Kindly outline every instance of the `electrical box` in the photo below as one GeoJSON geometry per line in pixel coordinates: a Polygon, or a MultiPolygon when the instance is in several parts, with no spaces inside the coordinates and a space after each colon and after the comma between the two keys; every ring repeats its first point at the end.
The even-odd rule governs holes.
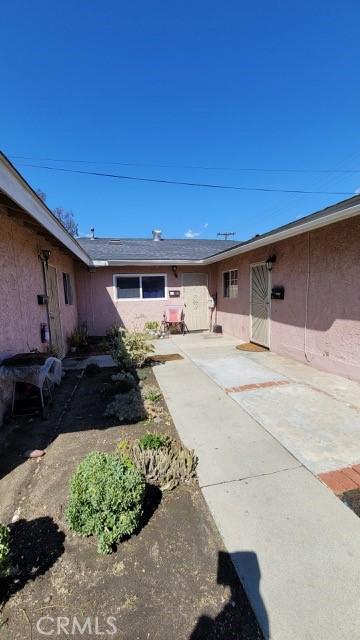
{"type": "Polygon", "coordinates": [[[274,286],[273,288],[272,286],[271,297],[272,299],[283,300],[284,298],[284,287],[282,286],[274,286]]]}
{"type": "Polygon", "coordinates": [[[169,298],[176,298],[180,297],[180,290],[169,290],[169,298]]]}
{"type": "Polygon", "coordinates": [[[48,296],[44,294],[38,294],[37,296],[37,300],[39,305],[43,305],[47,304],[48,300],[48,296]]]}

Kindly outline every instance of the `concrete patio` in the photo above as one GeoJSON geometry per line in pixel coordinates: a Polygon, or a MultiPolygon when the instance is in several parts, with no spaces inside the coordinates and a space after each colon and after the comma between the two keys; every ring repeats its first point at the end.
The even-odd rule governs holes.
{"type": "Polygon", "coordinates": [[[360,463],[360,388],[358,384],[317,370],[271,353],[248,353],[235,350],[236,340],[198,333],[156,342],[156,353],[182,353],[184,360],[167,363],[154,369],[181,437],[187,446],[195,449],[199,457],[199,480],[204,495],[262,627],[265,637],[281,640],[296,639],[336,640],[340,637],[357,637],[360,633],[360,615],[357,592],[360,581],[360,520],[314,475],[360,463]]]}

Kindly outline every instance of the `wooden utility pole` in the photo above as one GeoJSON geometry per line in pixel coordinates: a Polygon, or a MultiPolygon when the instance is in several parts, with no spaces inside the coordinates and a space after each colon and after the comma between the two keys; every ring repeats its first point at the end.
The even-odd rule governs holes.
{"type": "Polygon", "coordinates": [[[219,232],[218,231],[217,236],[224,236],[224,240],[227,240],[229,237],[237,235],[236,234],[236,232],[230,232],[226,231],[228,232],[219,232]]]}

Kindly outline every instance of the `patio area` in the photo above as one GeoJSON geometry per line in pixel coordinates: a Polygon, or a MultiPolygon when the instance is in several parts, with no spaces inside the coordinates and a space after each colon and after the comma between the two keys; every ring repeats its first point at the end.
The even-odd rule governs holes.
{"type": "Polygon", "coordinates": [[[294,360],[266,351],[256,353],[235,350],[240,341],[228,336],[218,336],[206,333],[181,336],[174,335],[170,339],[155,343],[157,352],[174,352],[180,350],[261,426],[273,436],[301,463],[316,475],[360,464],[360,383],[317,370],[294,360]]]}
{"type": "Polygon", "coordinates": [[[250,353],[237,351],[235,339],[207,334],[190,334],[156,342],[158,353],[180,353],[185,359],[156,368],[155,373],[181,438],[187,446],[194,448],[199,457],[199,480],[202,491],[258,619],[265,638],[285,640],[292,636],[298,640],[336,640],[340,637],[356,637],[360,624],[357,589],[360,579],[360,519],[325,484],[323,475],[340,468],[356,466],[360,459],[359,384],[325,373],[268,352],[250,353]]]}

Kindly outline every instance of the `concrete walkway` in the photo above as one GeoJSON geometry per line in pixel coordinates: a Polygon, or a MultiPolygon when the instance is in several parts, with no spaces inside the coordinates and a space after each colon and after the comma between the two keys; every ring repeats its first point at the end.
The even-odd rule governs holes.
{"type": "Polygon", "coordinates": [[[199,480],[204,495],[266,637],[278,640],[335,640],[360,636],[359,586],[360,582],[360,520],[310,472],[311,465],[324,471],[340,461],[346,465],[360,460],[360,450],[353,450],[353,418],[358,420],[359,385],[311,369],[267,353],[250,354],[234,350],[235,340],[202,335],[190,335],[156,342],[156,353],[181,353],[185,359],[153,368],[184,444],[196,450],[199,457],[199,480]],[[285,401],[280,392],[293,385],[309,395],[308,387],[330,404],[315,409],[313,395],[305,403],[301,394],[299,407],[303,406],[302,418],[293,413],[294,397],[285,401]],[[306,422],[328,410],[332,412],[328,417],[329,430],[333,435],[329,438],[323,422],[324,446],[313,446],[306,422]],[[347,446],[333,449],[329,457],[325,450],[338,435],[347,446]],[[338,419],[332,419],[335,404],[338,410],[338,419]],[[347,427],[341,431],[341,419],[343,415],[347,427]]]}

